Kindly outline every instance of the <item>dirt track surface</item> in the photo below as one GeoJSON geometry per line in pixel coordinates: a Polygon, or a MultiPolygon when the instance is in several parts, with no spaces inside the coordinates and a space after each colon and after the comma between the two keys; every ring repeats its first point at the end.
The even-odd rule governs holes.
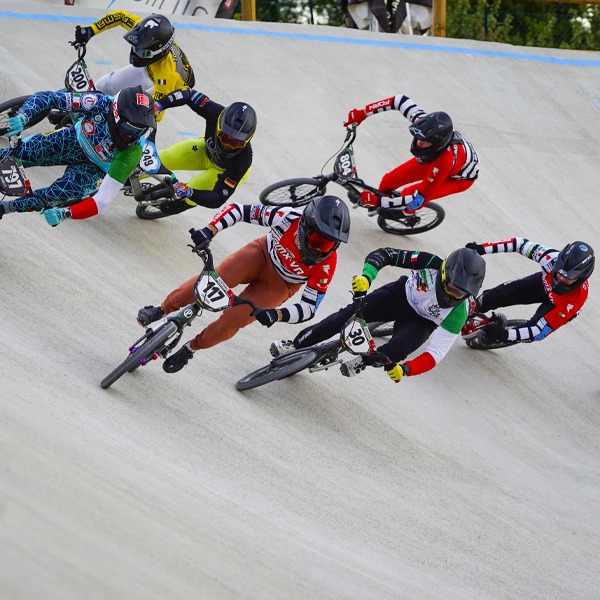
{"type": "MultiPolygon", "coordinates": [[[[347,380],[336,371],[302,375],[246,393],[235,392],[236,379],[267,361],[270,340],[294,336],[301,326],[249,327],[228,343],[198,354],[183,372],[168,377],[156,363],[102,390],[98,382],[124,358],[139,329],[134,320],[139,307],[156,301],[197,271],[198,261],[187,248],[189,227],[203,227],[215,211],[199,208],[156,223],[136,219],[132,200],[121,195],[103,216],[50,229],[40,215],[8,215],[1,222],[0,484],[0,596],[7,599],[291,598],[298,599],[598,599],[600,592],[598,301],[593,277],[591,298],[579,318],[544,342],[491,353],[474,353],[459,341],[436,370],[395,385],[376,369],[347,380]]],[[[480,179],[467,193],[442,201],[448,216],[439,229],[410,239],[386,235],[363,211],[353,211],[351,243],[340,251],[339,271],[318,315],[322,317],[348,301],[350,282],[369,250],[385,245],[431,251],[443,255],[471,240],[484,241],[520,235],[558,248],[579,238],[598,248],[599,78],[599,55],[434,39],[376,36],[346,30],[180,18],[177,37],[195,68],[198,88],[222,103],[245,99],[259,114],[253,173],[234,199],[254,203],[261,189],[277,179],[315,175],[342,143],[346,111],[401,92],[413,97],[424,109],[449,111],[458,130],[474,143],[482,162],[480,179]]],[[[68,44],[74,25],[100,17],[102,10],[0,1],[0,98],[61,87],[64,70],[75,58],[68,44]],[[24,53],[15,40],[38,40],[24,53]]],[[[384,113],[362,124],[355,147],[361,176],[372,182],[410,155],[407,123],[399,113],[384,113]]],[[[116,29],[92,40],[88,50],[89,68],[97,76],[126,62],[128,50],[116,29]]],[[[204,130],[203,122],[187,108],[169,111],[158,132],[159,148],[204,130]]],[[[487,286],[536,271],[537,265],[520,256],[489,256],[487,286]]],[[[218,236],[213,245],[217,261],[264,231],[240,225],[218,236]]],[[[30,171],[35,184],[50,182],[59,172],[50,168],[30,171]]],[[[388,282],[401,273],[388,268],[377,281],[388,282]]],[[[528,317],[533,306],[507,312],[528,317]]]]}

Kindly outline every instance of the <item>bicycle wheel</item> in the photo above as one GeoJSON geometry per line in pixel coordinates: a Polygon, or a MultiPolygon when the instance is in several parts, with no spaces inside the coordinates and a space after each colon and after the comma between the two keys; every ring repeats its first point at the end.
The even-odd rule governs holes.
{"type": "MultiPolygon", "coordinates": [[[[485,343],[480,339],[480,335],[476,335],[470,339],[466,339],[465,342],[469,348],[480,350],[488,350],[504,348],[514,345],[521,342],[515,341],[502,341],[491,343],[485,343]]],[[[523,327],[527,322],[527,320],[521,319],[509,319],[507,322],[507,327],[523,327]]]]}
{"type": "Polygon", "coordinates": [[[141,203],[136,206],[136,214],[138,218],[145,220],[154,220],[167,217],[177,213],[169,213],[163,212],[159,204],[155,205],[149,204],[141,204],[141,203]]]}
{"type": "Polygon", "coordinates": [[[394,327],[394,322],[372,322],[368,324],[368,326],[370,332],[373,337],[388,337],[392,335],[394,327]]]}
{"type": "Polygon", "coordinates": [[[123,375],[134,370],[141,365],[158,351],[160,351],[170,337],[177,332],[177,325],[171,321],[168,321],[160,328],[139,347],[136,351],[132,353],[115,369],[106,377],[102,380],[101,385],[102,389],[107,389],[123,375]]]}
{"type": "MultiPolygon", "coordinates": [[[[5,135],[8,130],[8,118],[15,116],[23,104],[30,96],[27,95],[19,97],[0,103],[0,136],[5,135]]],[[[50,110],[49,109],[37,115],[25,125],[24,129],[27,129],[40,122],[49,114],[50,110]]]]}
{"type": "Polygon", "coordinates": [[[285,378],[295,374],[307,368],[319,358],[319,352],[312,348],[305,348],[274,359],[269,364],[254,371],[239,380],[236,384],[236,390],[241,391],[255,388],[277,380],[285,378]]]}
{"type": "Polygon", "coordinates": [[[432,201],[411,215],[405,215],[401,208],[379,209],[377,223],[380,228],[388,233],[399,235],[411,235],[421,233],[433,229],[441,224],[445,217],[445,211],[441,206],[432,201]]]}
{"type": "Polygon", "coordinates": [[[313,198],[323,195],[327,186],[320,178],[296,178],[277,182],[267,187],[260,193],[259,198],[262,204],[270,206],[303,206],[309,203],[313,198]]]}

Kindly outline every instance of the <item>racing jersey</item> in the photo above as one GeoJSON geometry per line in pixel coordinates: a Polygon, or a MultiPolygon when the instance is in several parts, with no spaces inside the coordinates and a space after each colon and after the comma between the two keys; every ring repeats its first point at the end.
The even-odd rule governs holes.
{"type": "Polygon", "coordinates": [[[287,282],[305,284],[300,302],[287,304],[280,308],[283,322],[298,323],[306,321],[313,317],[327,290],[335,271],[337,263],[337,252],[333,252],[323,261],[311,266],[304,264],[301,258],[297,239],[299,222],[302,212],[290,207],[271,207],[258,204],[240,204],[232,203],[227,205],[216,214],[211,223],[219,232],[239,222],[268,226],[270,230],[266,237],[267,248],[274,270],[287,282]]]}
{"type": "Polygon", "coordinates": [[[486,254],[505,252],[517,252],[526,257],[539,263],[543,271],[542,282],[548,301],[553,307],[537,321],[518,328],[508,328],[508,340],[512,341],[529,342],[542,340],[554,331],[577,316],[588,298],[589,284],[587,280],[581,285],[565,294],[556,294],[552,288],[552,271],[560,251],[519,237],[514,237],[506,240],[482,243],[486,254]]]}
{"type": "Polygon", "coordinates": [[[405,285],[405,291],[408,302],[416,314],[435,323],[437,327],[434,331],[424,352],[418,356],[403,363],[409,367],[408,376],[420,374],[434,368],[445,356],[458,336],[467,319],[470,296],[452,308],[440,307],[436,294],[436,282],[443,259],[430,253],[397,249],[386,247],[373,251],[366,257],[363,269],[363,275],[372,282],[384,265],[410,269],[405,285]]]}
{"type": "MultiPolygon", "coordinates": [[[[186,87],[192,87],[195,83],[194,74],[186,55],[174,41],[168,54],[144,68],[148,76],[154,82],[153,99],[158,100],[174,90],[186,87]]],[[[91,25],[94,35],[119,25],[130,31],[142,18],[122,10],[117,10],[109,13],[91,25]]],[[[155,120],[160,121],[163,115],[158,113],[155,120]]]]}
{"type": "Polygon", "coordinates": [[[217,207],[222,206],[234,192],[243,177],[251,166],[253,157],[251,142],[237,152],[225,153],[216,140],[216,133],[219,116],[225,107],[218,103],[211,100],[204,94],[194,90],[187,89],[174,91],[159,101],[164,109],[177,106],[187,105],[197,114],[206,120],[205,131],[205,141],[208,154],[211,160],[218,168],[223,170],[212,190],[194,190],[192,195],[189,199],[193,202],[206,206],[217,207]]]}

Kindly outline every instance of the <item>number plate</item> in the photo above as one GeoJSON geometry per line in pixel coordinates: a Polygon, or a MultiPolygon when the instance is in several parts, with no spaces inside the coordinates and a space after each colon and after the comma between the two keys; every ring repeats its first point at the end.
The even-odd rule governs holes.
{"type": "Polygon", "coordinates": [[[367,323],[361,317],[354,317],[346,323],[342,332],[341,340],[344,347],[350,352],[354,354],[371,354],[375,348],[375,344],[368,329],[367,323]]]}
{"type": "Polygon", "coordinates": [[[204,308],[216,312],[221,311],[232,305],[234,296],[232,291],[219,276],[216,272],[209,272],[205,271],[200,274],[195,286],[195,298],[197,303],[204,308]]]}

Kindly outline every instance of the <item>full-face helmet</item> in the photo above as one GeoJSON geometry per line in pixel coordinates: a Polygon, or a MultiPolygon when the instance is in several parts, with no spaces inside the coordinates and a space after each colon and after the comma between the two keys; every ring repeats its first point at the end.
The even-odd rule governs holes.
{"type": "Polygon", "coordinates": [[[444,259],[436,280],[436,297],[441,308],[450,308],[459,304],[469,296],[476,296],[481,288],[485,276],[486,266],[484,259],[474,250],[467,248],[461,248],[452,252],[444,259]]]}
{"type": "Polygon", "coordinates": [[[444,112],[432,112],[421,117],[409,126],[409,130],[413,137],[413,139],[410,150],[419,163],[424,163],[429,162],[441,154],[449,145],[452,139],[454,132],[453,124],[449,115],[444,112]],[[426,142],[428,147],[420,147],[419,141],[426,142]]]}
{"type": "Polygon", "coordinates": [[[302,261],[309,266],[322,262],[343,243],[348,242],[350,226],[350,215],[346,204],[338,197],[331,195],[326,195],[313,199],[305,208],[300,219],[298,230],[298,243],[302,261]]]}
{"type": "Polygon", "coordinates": [[[141,86],[123,88],[114,98],[111,110],[108,115],[108,127],[114,144],[118,149],[123,150],[137,142],[141,136],[156,128],[156,123],[154,113],[154,102],[152,97],[143,90],[141,86]]]}
{"type": "Polygon", "coordinates": [[[140,21],[122,37],[132,46],[130,53],[130,64],[136,67],[144,67],[149,65],[164,57],[170,50],[174,40],[174,29],[171,23],[165,16],[158,14],[153,14],[144,18],[140,21]]]}
{"type": "Polygon", "coordinates": [[[218,119],[216,131],[216,136],[217,142],[221,150],[227,158],[233,156],[248,144],[256,131],[257,119],[256,113],[252,107],[246,103],[242,102],[236,102],[223,109],[218,119]]]}
{"type": "Polygon", "coordinates": [[[575,289],[591,276],[595,265],[595,258],[593,249],[587,244],[581,241],[576,241],[565,246],[559,254],[553,267],[552,276],[552,288],[555,293],[560,295],[565,294],[575,289]],[[557,275],[560,275],[562,280],[560,282],[557,275]]]}

